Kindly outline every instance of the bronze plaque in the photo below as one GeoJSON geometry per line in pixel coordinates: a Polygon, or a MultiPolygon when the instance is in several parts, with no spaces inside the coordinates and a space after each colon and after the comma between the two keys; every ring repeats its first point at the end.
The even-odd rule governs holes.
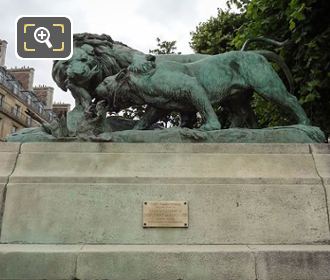
{"type": "Polygon", "coordinates": [[[188,203],[185,201],[145,201],[143,204],[143,227],[147,228],[150,227],[177,227],[188,228],[188,203]]]}

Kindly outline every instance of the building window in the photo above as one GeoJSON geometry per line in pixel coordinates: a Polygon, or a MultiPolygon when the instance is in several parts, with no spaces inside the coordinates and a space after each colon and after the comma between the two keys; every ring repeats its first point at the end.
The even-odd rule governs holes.
{"type": "Polygon", "coordinates": [[[15,133],[16,132],[18,128],[16,126],[12,126],[11,129],[11,133],[15,133]]]}
{"type": "Polygon", "coordinates": [[[32,124],[32,120],[31,116],[27,116],[27,125],[30,127],[32,124]]]}
{"type": "MultiPolygon", "coordinates": [[[[2,106],[4,101],[5,96],[2,94],[0,94],[0,106],[2,106]]],[[[0,73],[1,73],[1,72],[0,71],[0,73]]]]}
{"type": "Polygon", "coordinates": [[[15,105],[13,108],[13,112],[15,116],[20,116],[20,106],[16,104],[15,105]]]}
{"type": "Polygon", "coordinates": [[[15,83],[13,83],[13,90],[14,94],[18,94],[19,92],[19,88],[17,84],[15,83]]]}
{"type": "Polygon", "coordinates": [[[32,105],[31,104],[32,100],[31,102],[32,99],[30,95],[28,93],[27,97],[27,101],[28,105],[32,105]]]}

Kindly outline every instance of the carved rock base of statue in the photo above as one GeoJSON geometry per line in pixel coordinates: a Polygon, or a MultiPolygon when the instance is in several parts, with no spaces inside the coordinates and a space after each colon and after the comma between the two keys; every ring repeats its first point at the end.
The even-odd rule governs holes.
{"type": "Polygon", "coordinates": [[[329,195],[330,191],[330,146],[326,144],[164,144],[90,143],[0,143],[0,204],[1,210],[0,279],[111,279],[118,280],[157,279],[161,280],[176,279],[200,280],[257,279],[313,279],[322,280],[329,279],[330,269],[329,195]],[[149,228],[145,226],[143,209],[146,201],[185,201],[188,206],[187,226],[178,228],[149,228]]]}
{"type": "Polygon", "coordinates": [[[133,130],[121,131],[110,133],[103,133],[96,137],[87,138],[87,140],[92,141],[139,143],[139,142],[146,143],[324,143],[326,139],[324,134],[319,128],[315,127],[299,125],[293,126],[285,126],[260,129],[245,129],[235,128],[211,131],[200,131],[195,129],[173,128],[160,130],[146,131],[133,130]]]}
{"type": "Polygon", "coordinates": [[[112,127],[116,126],[114,132],[105,132],[96,136],[88,133],[83,133],[78,136],[72,137],[55,137],[48,133],[42,128],[24,129],[7,137],[7,142],[68,142],[72,141],[107,142],[146,143],[322,143],[327,142],[324,133],[318,127],[299,125],[285,126],[260,129],[245,129],[235,128],[210,131],[201,131],[196,129],[176,128],[149,130],[123,130],[134,126],[135,121],[130,121],[122,118],[112,119],[112,127]]]}

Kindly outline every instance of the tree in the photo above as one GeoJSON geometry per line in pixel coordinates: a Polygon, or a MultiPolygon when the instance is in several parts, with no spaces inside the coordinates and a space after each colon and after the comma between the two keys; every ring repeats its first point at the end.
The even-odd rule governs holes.
{"type": "Polygon", "coordinates": [[[157,37],[156,39],[157,43],[157,48],[153,50],[149,50],[149,53],[158,55],[161,54],[181,54],[180,52],[178,53],[175,52],[177,48],[176,45],[176,41],[161,41],[161,39],[157,37]]]}
{"type": "Polygon", "coordinates": [[[218,9],[217,17],[211,17],[207,22],[201,23],[196,27],[196,30],[190,33],[192,37],[190,45],[197,53],[210,54],[212,55],[226,52],[232,50],[234,46],[233,41],[237,33],[239,28],[244,22],[244,14],[238,14],[225,11],[218,9]]]}
{"type": "MultiPolygon", "coordinates": [[[[313,124],[321,127],[326,133],[330,134],[330,44],[330,18],[328,14],[330,7],[330,1],[324,0],[231,0],[227,2],[230,9],[234,6],[240,10],[240,16],[229,11],[219,12],[217,18],[211,18],[205,23],[200,24],[192,35],[191,45],[195,51],[213,54],[218,50],[219,42],[223,42],[223,47],[218,51],[240,49],[246,39],[262,36],[281,41],[289,39],[290,44],[284,47],[275,49],[285,60],[292,72],[295,80],[295,94],[307,113],[313,124]],[[195,38],[225,38],[226,31],[228,40],[211,40],[205,45],[204,39],[199,41],[195,38]],[[239,17],[242,21],[232,30],[228,29],[228,25],[239,17]],[[215,22],[218,22],[215,29],[215,22]]],[[[273,106],[258,97],[254,104],[261,126],[286,124],[287,120],[273,106]]],[[[251,49],[269,48],[270,46],[251,45],[251,49]]]]}

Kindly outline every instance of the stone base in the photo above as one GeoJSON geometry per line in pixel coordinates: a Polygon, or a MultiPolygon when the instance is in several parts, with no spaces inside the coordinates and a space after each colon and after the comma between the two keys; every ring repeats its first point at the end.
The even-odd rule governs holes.
{"type": "Polygon", "coordinates": [[[235,128],[210,131],[200,131],[196,129],[179,128],[175,128],[148,130],[128,130],[109,132],[103,133],[97,136],[82,135],[78,137],[69,137],[57,138],[47,133],[41,128],[32,128],[24,129],[7,137],[7,142],[19,142],[23,143],[34,142],[110,142],[137,143],[326,143],[325,135],[318,127],[299,125],[293,125],[291,126],[275,127],[260,129],[251,129],[235,128]]]}
{"type": "Polygon", "coordinates": [[[129,280],[146,279],[169,280],[187,279],[192,280],[288,280],[292,279],[307,280],[328,280],[330,275],[330,245],[284,245],[270,246],[242,245],[168,245],[164,246],[156,245],[40,245],[7,245],[0,245],[0,279],[72,279],[89,280],[94,279],[129,280]]]}
{"type": "Polygon", "coordinates": [[[330,204],[330,146],[325,144],[144,144],[96,143],[38,143],[32,144],[0,143],[0,191],[1,195],[0,279],[75,279],[174,279],[249,279],[253,280],[330,279],[330,204]],[[143,228],[142,205],[144,200],[183,200],[189,202],[189,228],[143,228]]]}

